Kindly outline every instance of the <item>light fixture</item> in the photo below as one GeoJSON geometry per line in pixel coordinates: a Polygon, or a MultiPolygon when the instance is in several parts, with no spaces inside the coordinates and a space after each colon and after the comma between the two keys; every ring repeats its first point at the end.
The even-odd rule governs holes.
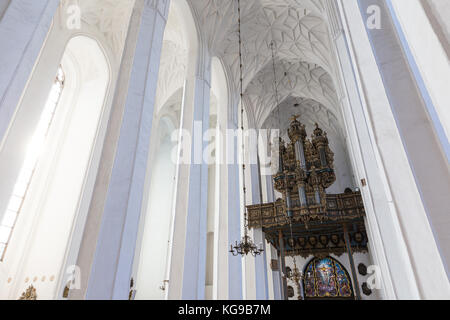
{"type": "MultiPolygon", "coordinates": [[[[296,263],[296,258],[294,252],[294,250],[292,250],[291,256],[293,260],[294,264],[294,268],[284,276],[294,282],[297,287],[298,295],[298,300],[302,300],[302,288],[301,284],[305,279],[306,278],[302,271],[299,270],[296,263]]],[[[289,220],[290,231],[291,239],[293,239],[292,217],[290,217],[289,220]]]]}
{"type": "Polygon", "coordinates": [[[258,247],[254,244],[252,240],[248,235],[247,232],[239,243],[236,241],[235,246],[231,245],[230,248],[230,253],[232,253],[234,257],[240,255],[244,256],[250,254],[251,254],[255,257],[259,255],[264,251],[262,242],[258,247]]]}
{"type": "MultiPolygon", "coordinates": [[[[230,246],[230,253],[234,256],[240,255],[243,257],[249,254],[251,254],[255,257],[260,254],[264,251],[262,242],[259,247],[256,246],[251,238],[248,234],[248,224],[246,202],[245,172],[245,162],[242,166],[243,178],[243,191],[244,195],[243,199],[244,203],[244,236],[238,244],[237,240],[234,245],[232,243],[230,246]]],[[[242,134],[244,131],[244,118],[243,95],[243,69],[242,48],[241,25],[241,11],[240,0],[237,0],[238,4],[238,11],[239,43],[239,59],[240,81],[241,114],[241,126],[242,134]]],[[[245,157],[245,148],[244,139],[242,139],[242,148],[243,160],[245,157]]]]}
{"type": "Polygon", "coordinates": [[[297,287],[298,291],[298,300],[302,300],[302,296],[301,291],[302,293],[301,282],[305,279],[305,275],[304,277],[303,272],[299,271],[298,266],[297,268],[295,256],[293,257],[294,261],[294,268],[291,272],[286,275],[287,278],[295,283],[297,287]]]}

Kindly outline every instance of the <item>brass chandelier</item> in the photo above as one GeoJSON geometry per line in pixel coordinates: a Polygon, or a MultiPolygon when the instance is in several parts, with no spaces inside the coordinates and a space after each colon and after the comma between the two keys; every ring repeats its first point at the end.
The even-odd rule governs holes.
{"type": "Polygon", "coordinates": [[[238,243],[236,240],[235,246],[231,245],[230,252],[231,253],[235,256],[242,255],[240,256],[245,256],[249,254],[251,254],[255,257],[261,254],[264,250],[261,243],[259,247],[255,245],[250,237],[247,232],[246,232],[244,236],[240,242],[238,243]]]}
{"type": "MultiPolygon", "coordinates": [[[[249,254],[253,255],[255,257],[259,255],[264,251],[262,242],[259,247],[255,245],[253,241],[249,235],[248,226],[248,221],[246,203],[245,171],[245,164],[243,161],[242,168],[243,177],[244,209],[244,235],[242,239],[238,244],[237,240],[234,245],[232,243],[230,246],[230,253],[234,256],[240,255],[243,257],[249,254]]],[[[240,0],[237,0],[238,4],[238,23],[239,45],[239,59],[240,81],[240,90],[241,112],[241,128],[243,134],[244,131],[244,118],[243,95],[243,70],[242,48],[241,25],[241,11],[240,0]]],[[[245,150],[244,135],[242,134],[242,151],[243,159],[245,159],[245,150]]]]}

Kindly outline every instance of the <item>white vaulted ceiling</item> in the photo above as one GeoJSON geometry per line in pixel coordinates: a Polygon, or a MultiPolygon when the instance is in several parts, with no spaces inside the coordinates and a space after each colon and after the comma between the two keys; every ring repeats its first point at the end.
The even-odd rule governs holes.
{"type": "MultiPolygon", "coordinates": [[[[79,6],[80,10],[81,18],[82,23],[89,27],[89,32],[92,32],[103,44],[107,45],[115,56],[119,58],[123,50],[128,30],[128,27],[135,0],[64,0],[61,4],[62,11],[67,13],[70,6],[74,5],[79,6]]],[[[63,20],[63,25],[67,22],[63,20]]]]}
{"type": "MultiPolygon", "coordinates": [[[[274,81],[270,43],[274,41],[276,48],[276,67],[280,102],[291,96],[312,99],[336,113],[337,100],[335,89],[331,75],[333,70],[328,29],[322,0],[241,0],[243,55],[243,67],[246,109],[252,126],[261,127],[277,105],[275,97],[274,81]]],[[[222,60],[229,74],[231,85],[238,89],[239,69],[237,11],[237,0],[188,0],[201,29],[201,34],[211,51],[222,60]]]]}
{"type": "Polygon", "coordinates": [[[187,39],[185,32],[179,22],[181,13],[176,7],[169,11],[167,23],[164,34],[161,56],[158,80],[158,85],[156,99],[156,110],[159,113],[163,107],[167,104],[168,100],[173,99],[175,92],[179,93],[175,95],[178,98],[180,93],[178,92],[183,86],[185,81],[188,56],[187,39]]]}
{"type": "MultiPolygon", "coordinates": [[[[299,116],[298,120],[307,127],[308,134],[312,134],[316,123],[324,130],[326,131],[331,140],[338,140],[343,143],[346,140],[338,117],[331,111],[315,100],[306,98],[301,98],[293,96],[289,96],[280,104],[279,108],[275,108],[272,112],[266,119],[262,126],[263,129],[278,128],[278,127],[287,128],[289,127],[292,120],[292,115],[299,116]],[[278,115],[282,113],[285,115],[278,115]]],[[[283,130],[281,134],[285,140],[288,140],[287,135],[287,130],[283,130]]]]}
{"type": "MultiPolygon", "coordinates": [[[[290,96],[312,99],[323,105],[335,113],[335,93],[331,77],[322,67],[306,62],[292,62],[284,60],[277,60],[275,66],[278,88],[278,101],[281,105],[290,96]]],[[[246,103],[250,106],[253,111],[253,117],[256,126],[260,127],[277,105],[275,91],[273,65],[269,63],[256,75],[246,88],[246,103]]]]}

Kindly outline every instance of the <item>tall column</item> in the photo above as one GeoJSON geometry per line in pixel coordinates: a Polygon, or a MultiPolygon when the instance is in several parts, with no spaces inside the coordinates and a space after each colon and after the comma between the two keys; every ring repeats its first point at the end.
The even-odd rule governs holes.
{"type": "Polygon", "coordinates": [[[208,146],[208,142],[203,140],[205,132],[209,129],[211,80],[211,57],[206,47],[202,47],[199,56],[197,70],[197,74],[195,78],[195,92],[193,108],[193,127],[191,160],[189,177],[188,200],[184,257],[182,299],[193,300],[191,299],[203,300],[205,296],[206,249],[207,233],[207,210],[208,188],[208,165],[203,156],[203,151],[208,146]]]}
{"type": "MultiPolygon", "coordinates": [[[[438,192],[433,194],[433,190],[446,190],[440,186],[448,183],[448,170],[444,170],[445,156],[439,149],[439,144],[432,132],[434,130],[427,114],[426,97],[420,88],[421,82],[410,56],[410,51],[387,1],[346,1],[328,1],[330,6],[338,6],[339,16],[336,21],[342,23],[343,32],[337,31],[334,37],[342,79],[340,91],[346,128],[349,133],[348,140],[356,175],[368,182],[361,189],[366,207],[369,242],[375,262],[381,269],[383,294],[389,298],[415,299],[427,297],[449,296],[448,280],[442,253],[436,242],[442,234],[432,229],[436,227],[433,212],[440,215],[441,209],[447,207],[448,199],[443,199],[443,194],[438,192]],[[432,274],[424,271],[431,263],[437,268],[432,274]],[[378,17],[381,22],[381,30],[374,23],[378,17]],[[424,153],[437,156],[423,157],[424,153]],[[366,13],[375,10],[375,15],[366,13]],[[388,241],[390,246],[382,245],[388,241]],[[417,233],[422,235],[418,240],[417,233]]],[[[445,220],[441,220],[438,226],[446,226],[445,220]]]]}
{"type": "Polygon", "coordinates": [[[228,126],[228,109],[232,107],[232,103],[229,102],[230,98],[225,103],[219,102],[218,113],[219,134],[223,137],[220,140],[216,139],[216,142],[221,141],[217,145],[216,155],[218,163],[216,167],[219,173],[217,177],[219,179],[216,183],[217,188],[218,206],[218,216],[216,216],[216,223],[215,230],[217,241],[217,245],[214,250],[216,250],[215,257],[216,257],[214,273],[214,298],[221,300],[227,300],[229,296],[229,283],[228,264],[229,254],[228,249],[230,242],[228,237],[229,191],[228,167],[227,158],[227,141],[226,130],[228,126]]]}
{"type": "MultiPolygon", "coordinates": [[[[191,58],[188,61],[181,115],[181,128],[186,135],[179,143],[180,148],[178,157],[173,213],[172,242],[169,249],[168,284],[166,298],[172,300],[179,300],[183,298],[183,285],[187,224],[187,214],[189,203],[189,194],[193,151],[192,149],[194,133],[194,118],[195,102],[199,96],[197,86],[202,84],[199,75],[205,73],[199,71],[199,66],[202,65],[199,53],[197,34],[191,34],[188,56],[191,58]],[[183,141],[188,138],[188,141],[183,141]]],[[[190,23],[191,30],[195,30],[194,22],[190,23]]],[[[189,9],[186,3],[186,10],[190,10],[189,9]]],[[[201,125],[200,131],[204,130],[201,125]]],[[[200,145],[204,145],[201,140],[200,145]]]]}
{"type": "MultiPolygon", "coordinates": [[[[268,300],[268,296],[267,257],[265,235],[262,229],[254,229],[252,233],[253,233],[253,240],[256,246],[260,246],[262,244],[264,250],[261,255],[255,256],[255,273],[256,295],[256,300],[268,300]]],[[[250,164],[251,174],[252,202],[254,204],[260,204],[263,202],[262,191],[262,186],[259,156],[256,156],[256,164],[250,164]]],[[[253,152],[259,152],[256,148],[253,152]]],[[[256,141],[255,144],[250,143],[256,146],[256,141]]],[[[252,150],[250,148],[250,153],[252,150]]]]}
{"type": "MultiPolygon", "coordinates": [[[[278,263],[278,270],[271,270],[272,276],[273,298],[275,300],[281,300],[282,298],[282,286],[280,274],[281,269],[280,268],[280,264],[278,263]]],[[[277,251],[271,244],[269,244],[268,249],[269,250],[268,257],[269,261],[276,261],[278,262],[278,258],[277,251]]]]}
{"type": "Polygon", "coordinates": [[[349,263],[350,263],[353,281],[354,289],[355,289],[356,297],[357,300],[361,300],[361,297],[359,285],[357,274],[352,252],[350,240],[349,236],[348,227],[346,223],[344,223],[343,226],[344,237],[345,241],[346,249],[349,259],[349,263]]]}
{"type": "MultiPolygon", "coordinates": [[[[131,58],[122,62],[121,77],[129,75],[127,98],[123,108],[123,115],[120,122],[116,124],[119,131],[117,142],[110,141],[117,144],[116,151],[112,154],[104,150],[105,161],[112,161],[113,163],[107,187],[106,199],[100,212],[102,216],[94,254],[91,259],[87,253],[80,263],[86,266],[91,265],[86,295],[86,299],[128,299],[128,295],[140,215],[141,216],[143,196],[152,123],[154,103],[156,92],[163,35],[168,13],[169,0],[157,1],[137,1],[134,10],[128,38],[133,38],[135,32],[138,33],[134,54],[131,58]],[[127,64],[131,64],[131,75],[128,71],[127,64]],[[135,26],[137,19],[139,27],[135,26]]],[[[113,125],[107,130],[114,130],[113,125]]],[[[86,273],[86,268],[81,271],[86,273]]],[[[95,236],[91,237],[94,242],[95,236]]]]}
{"type": "MultiPolygon", "coordinates": [[[[442,260],[439,272],[435,272],[434,276],[440,274],[440,280],[436,278],[434,284],[426,280],[420,284],[424,295],[438,295],[433,286],[450,277],[450,250],[448,229],[450,222],[448,211],[450,200],[446,192],[439,192],[435,190],[450,190],[450,173],[449,169],[450,145],[437,112],[439,106],[431,99],[432,86],[427,88],[421,68],[413,54],[413,50],[406,38],[398,17],[399,10],[395,11],[393,5],[396,1],[388,0],[379,0],[371,2],[364,0],[358,0],[363,20],[368,20],[367,7],[371,5],[379,5],[381,17],[384,23],[381,30],[367,28],[367,34],[371,42],[372,48],[389,101],[408,161],[424,210],[421,217],[428,225],[429,242],[433,248],[426,248],[424,252],[427,256],[434,250],[438,259],[442,260]],[[389,51],[385,48],[389,43],[389,51]]],[[[428,263],[424,263],[427,259],[423,256],[413,258],[418,260],[417,267],[421,274],[425,274],[428,263]]],[[[412,233],[406,237],[411,244],[418,239],[413,231],[414,226],[404,228],[412,233]]],[[[450,284],[442,293],[450,296],[450,284]]],[[[423,228],[418,219],[405,219],[413,221],[423,228]]],[[[448,59],[443,65],[443,70],[448,70],[448,59]]],[[[412,19],[418,24],[417,14],[413,14],[412,19]]],[[[410,6],[406,6],[401,9],[410,10],[410,6]]],[[[439,86],[438,90],[446,90],[439,86]]],[[[425,237],[420,242],[425,243],[425,237]]]]}
{"type": "MultiPolygon", "coordinates": [[[[280,264],[277,271],[270,270],[272,273],[272,277],[274,292],[274,300],[282,300],[282,285],[280,279],[281,279],[280,274],[281,270],[280,264]]],[[[269,176],[265,176],[266,182],[267,193],[267,197],[266,201],[270,203],[276,201],[273,186],[273,180],[272,176],[268,175],[269,176]]],[[[270,254],[268,254],[268,259],[272,260],[276,260],[278,259],[276,250],[273,246],[269,244],[268,250],[270,250],[270,254]]]]}
{"type": "MultiPolygon", "coordinates": [[[[238,147],[239,139],[233,139],[233,141],[227,140],[228,184],[228,237],[230,245],[236,241],[240,241],[242,236],[241,231],[241,217],[240,194],[242,187],[239,182],[239,172],[241,167],[239,164],[238,147]]],[[[242,261],[242,257],[239,256],[235,257],[230,252],[228,256],[229,294],[229,300],[243,300],[243,288],[242,261]]],[[[238,130],[238,126],[234,120],[229,118],[228,123],[228,130],[235,132],[238,130]]],[[[233,109],[237,111],[237,104],[233,109]]],[[[234,118],[238,118],[236,114],[234,118]]]]}
{"type": "Polygon", "coordinates": [[[279,235],[278,242],[279,240],[280,268],[280,272],[282,284],[282,295],[284,299],[284,300],[288,300],[287,285],[286,271],[285,250],[284,243],[283,234],[281,230],[279,230],[279,235]]]}
{"type": "Polygon", "coordinates": [[[57,8],[59,4],[59,0],[44,0],[40,1],[30,0],[13,0],[9,4],[0,20],[0,42],[3,49],[0,53],[0,63],[1,67],[0,78],[0,145],[9,126],[27,82],[38,58],[42,47],[48,33],[57,8]]]}

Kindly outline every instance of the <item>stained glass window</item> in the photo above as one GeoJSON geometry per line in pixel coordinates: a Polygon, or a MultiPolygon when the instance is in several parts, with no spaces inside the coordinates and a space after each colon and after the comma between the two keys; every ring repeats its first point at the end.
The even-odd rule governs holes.
{"type": "Polygon", "coordinates": [[[351,298],[354,296],[350,278],[347,271],[345,269],[338,261],[330,257],[312,259],[307,265],[304,272],[305,278],[303,285],[305,298],[351,298]]]}
{"type": "Polygon", "coordinates": [[[30,142],[25,159],[11,197],[6,211],[0,224],[0,261],[3,260],[10,238],[27,193],[30,184],[51,124],[64,87],[64,73],[61,67],[59,67],[55,81],[50,92],[44,109],[42,113],[36,130],[30,142]]]}

